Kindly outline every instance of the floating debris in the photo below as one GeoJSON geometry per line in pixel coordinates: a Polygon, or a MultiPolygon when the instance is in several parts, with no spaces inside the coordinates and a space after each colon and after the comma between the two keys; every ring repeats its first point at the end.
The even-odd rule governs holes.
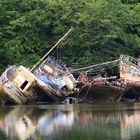
{"type": "Polygon", "coordinates": [[[70,104],[77,104],[78,102],[77,98],[72,97],[68,97],[61,103],[70,104]]]}

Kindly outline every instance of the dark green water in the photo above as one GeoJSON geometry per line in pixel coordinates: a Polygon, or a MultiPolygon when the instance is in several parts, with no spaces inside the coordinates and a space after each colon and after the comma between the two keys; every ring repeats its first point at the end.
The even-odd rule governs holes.
{"type": "Polygon", "coordinates": [[[47,105],[25,106],[8,106],[2,107],[1,105],[0,112],[0,140],[17,140],[15,139],[23,140],[27,139],[36,140],[140,140],[140,103],[109,103],[105,104],[101,103],[97,104],[96,102],[92,104],[87,104],[65,105],[47,105]]]}

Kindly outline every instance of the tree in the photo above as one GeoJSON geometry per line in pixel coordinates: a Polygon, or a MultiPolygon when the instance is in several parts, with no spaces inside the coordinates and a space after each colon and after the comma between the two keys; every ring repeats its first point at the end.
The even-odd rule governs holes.
{"type": "Polygon", "coordinates": [[[0,55],[1,73],[5,68],[6,66],[17,63],[29,67],[39,60],[62,35],[72,26],[74,27],[73,33],[63,41],[59,47],[59,51],[55,51],[50,55],[61,53],[61,58],[66,64],[70,65],[74,63],[77,67],[80,65],[87,65],[93,63],[97,63],[118,58],[120,54],[128,54],[134,56],[138,56],[140,52],[139,53],[140,35],[140,7],[138,3],[133,3],[121,1],[111,0],[98,0],[94,1],[90,0],[45,0],[4,0],[0,2],[0,37],[1,41],[0,48],[0,55]]]}

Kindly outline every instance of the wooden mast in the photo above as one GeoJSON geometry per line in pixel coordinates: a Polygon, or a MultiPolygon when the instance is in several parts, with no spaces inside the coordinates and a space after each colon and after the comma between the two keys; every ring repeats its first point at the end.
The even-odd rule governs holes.
{"type": "Polygon", "coordinates": [[[36,67],[45,59],[54,48],[58,46],[60,42],[64,40],[64,39],[73,29],[73,27],[71,27],[71,30],[70,28],[66,34],[65,32],[65,35],[61,38],[60,38],[56,44],[42,57],[30,70],[32,72],[35,68],[36,67]]]}

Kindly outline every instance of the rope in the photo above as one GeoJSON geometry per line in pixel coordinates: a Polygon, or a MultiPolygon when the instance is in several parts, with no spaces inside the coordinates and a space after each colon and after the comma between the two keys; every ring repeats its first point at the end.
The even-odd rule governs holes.
{"type": "Polygon", "coordinates": [[[109,69],[114,67],[116,66],[110,66],[108,67],[100,67],[93,69],[88,70],[85,72],[96,71],[101,71],[107,69],[109,69]]]}
{"type": "Polygon", "coordinates": [[[89,69],[93,68],[91,69],[98,67],[105,66],[109,64],[115,64],[119,62],[120,60],[119,58],[118,60],[110,61],[104,63],[98,64],[93,65],[81,68],[75,69],[71,72],[75,72],[85,70],[89,69]]]}
{"type": "Polygon", "coordinates": [[[88,87],[88,88],[84,98],[85,101],[87,94],[88,96],[89,89],[91,88],[92,84],[88,87]]]}
{"type": "Polygon", "coordinates": [[[120,101],[122,97],[127,91],[133,87],[134,86],[129,86],[128,88],[123,90],[117,100],[118,101],[120,101]]]}
{"type": "Polygon", "coordinates": [[[76,96],[77,99],[78,96],[84,88],[86,85],[84,85],[81,89],[76,96]]]}

